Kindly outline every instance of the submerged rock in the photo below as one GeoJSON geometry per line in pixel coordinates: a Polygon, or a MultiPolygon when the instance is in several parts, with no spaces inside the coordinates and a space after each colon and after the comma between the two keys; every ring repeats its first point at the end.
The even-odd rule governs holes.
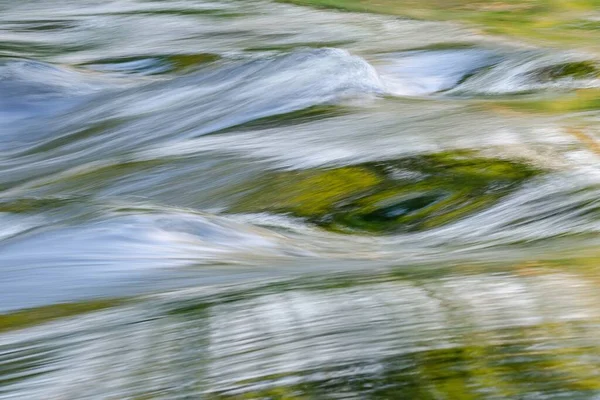
{"type": "Polygon", "coordinates": [[[534,70],[531,74],[538,80],[542,82],[548,82],[561,79],[591,79],[600,77],[600,71],[594,63],[589,61],[579,61],[575,62],[567,62],[544,67],[534,70]]]}
{"type": "Polygon", "coordinates": [[[326,229],[339,232],[391,233],[429,229],[454,221],[491,205],[516,189],[527,179],[540,172],[529,165],[512,161],[479,157],[470,152],[448,152],[409,157],[391,161],[365,163],[335,168],[298,171],[279,171],[267,175],[233,205],[230,212],[267,212],[287,214],[304,219],[326,229]]]}

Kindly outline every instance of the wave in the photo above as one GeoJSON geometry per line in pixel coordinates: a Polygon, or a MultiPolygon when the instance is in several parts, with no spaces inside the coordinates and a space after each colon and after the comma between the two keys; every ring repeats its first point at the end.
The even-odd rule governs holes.
{"type": "MultiPolygon", "coordinates": [[[[106,207],[96,208],[89,205],[77,215],[73,216],[73,208],[59,209],[52,213],[44,213],[6,214],[0,213],[1,220],[13,223],[2,228],[0,233],[5,239],[0,245],[0,263],[3,275],[0,281],[4,311],[18,305],[25,307],[99,295],[122,294],[125,290],[144,291],[154,290],[169,284],[169,279],[182,285],[182,268],[203,265],[259,265],[267,260],[271,263],[296,257],[315,256],[306,248],[276,232],[229,219],[190,211],[132,207],[110,209],[106,207]]],[[[210,277],[198,272],[192,281],[205,283],[227,278],[226,267],[222,267],[210,277]]]]}
{"type": "MultiPolygon", "coordinates": [[[[187,138],[193,138],[259,119],[362,96],[383,93],[383,88],[375,71],[367,62],[342,50],[323,49],[299,52],[271,58],[229,63],[165,81],[137,84],[132,89],[106,90],[84,99],[66,113],[55,116],[42,116],[20,127],[12,126],[11,139],[2,150],[5,154],[4,176],[21,180],[41,172],[45,174],[142,149],[149,144],[168,143],[187,138]]],[[[75,100],[72,93],[68,91],[63,93],[66,102],[75,100]]],[[[52,97],[46,97],[45,102],[52,102],[52,97]]]]}
{"type": "Polygon", "coordinates": [[[565,53],[551,54],[539,51],[501,51],[482,48],[459,48],[455,49],[409,51],[382,56],[379,60],[382,64],[378,69],[389,93],[395,96],[425,96],[438,95],[469,96],[510,95],[553,90],[567,91],[577,89],[600,87],[600,68],[596,60],[582,56],[565,53]]]}
{"type": "Polygon", "coordinates": [[[532,182],[496,205],[450,224],[427,231],[375,237],[332,233],[306,224],[304,220],[269,214],[212,215],[195,211],[154,206],[140,207],[139,202],[97,206],[78,199],[79,213],[70,201],[52,206],[52,211],[36,205],[29,211],[20,203],[22,213],[0,214],[7,224],[0,232],[4,239],[0,247],[0,264],[3,268],[2,288],[4,307],[18,304],[30,306],[98,295],[119,295],[132,290],[143,292],[179,285],[203,284],[284,274],[362,270],[400,262],[404,265],[481,260],[495,261],[501,253],[504,261],[524,257],[553,258],[564,245],[553,248],[552,243],[569,243],[566,248],[598,246],[600,201],[600,174],[593,183],[587,170],[587,174],[555,173],[532,182]]]}
{"type": "MultiPolygon", "coordinates": [[[[0,142],[7,140],[7,136],[17,123],[29,125],[27,119],[38,118],[48,118],[66,113],[73,108],[79,105],[88,96],[116,86],[116,82],[97,74],[87,74],[72,68],[59,66],[42,62],[22,59],[0,58],[0,127],[4,133],[0,137],[0,142]]],[[[13,141],[19,138],[11,135],[13,141]]]]}

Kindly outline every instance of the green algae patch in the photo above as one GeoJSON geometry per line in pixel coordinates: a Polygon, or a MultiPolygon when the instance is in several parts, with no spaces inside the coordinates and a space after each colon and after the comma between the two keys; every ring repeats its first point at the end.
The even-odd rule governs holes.
{"type": "Polygon", "coordinates": [[[22,310],[11,313],[0,315],[0,333],[32,326],[59,319],[78,315],[109,308],[118,306],[124,303],[124,299],[103,299],[76,303],[62,303],[22,310]]]}
{"type": "Polygon", "coordinates": [[[525,181],[540,171],[526,164],[505,160],[478,157],[469,152],[447,152],[380,162],[369,162],[351,166],[303,171],[278,171],[265,176],[253,189],[242,188],[245,193],[229,211],[236,213],[263,212],[286,214],[301,218],[329,230],[347,233],[361,232],[382,234],[431,229],[457,220],[492,205],[515,190],[525,181]]]}

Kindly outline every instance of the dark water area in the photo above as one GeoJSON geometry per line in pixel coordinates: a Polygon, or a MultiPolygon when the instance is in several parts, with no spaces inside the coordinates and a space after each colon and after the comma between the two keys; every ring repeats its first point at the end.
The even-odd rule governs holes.
{"type": "Polygon", "coordinates": [[[542,47],[480,33],[459,24],[314,9],[264,1],[85,1],[0,1],[0,399],[318,399],[322,398],[425,399],[588,399],[600,397],[598,266],[600,219],[600,102],[600,57],[590,52],[542,47]]]}

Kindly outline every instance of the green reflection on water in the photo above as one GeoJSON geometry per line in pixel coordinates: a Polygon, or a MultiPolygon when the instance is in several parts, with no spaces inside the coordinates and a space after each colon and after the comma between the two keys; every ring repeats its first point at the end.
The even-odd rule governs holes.
{"type": "Polygon", "coordinates": [[[63,303],[22,310],[16,312],[0,315],[0,333],[6,331],[24,328],[63,318],[75,316],[91,312],[118,306],[124,303],[124,299],[102,299],[75,303],[63,303]]]}
{"type": "Polygon", "coordinates": [[[512,0],[496,1],[450,0],[278,0],[280,1],[322,8],[329,8],[347,11],[387,14],[404,16],[417,19],[452,20],[473,24],[488,33],[506,35],[539,43],[556,45],[565,47],[576,46],[599,51],[597,36],[597,22],[593,18],[593,13],[598,10],[599,4],[597,0],[512,0]]]}
{"type": "Polygon", "coordinates": [[[451,222],[490,205],[516,189],[519,185],[539,172],[526,164],[498,159],[481,158],[469,152],[448,152],[412,157],[393,161],[364,163],[353,166],[302,171],[283,171],[268,175],[244,196],[230,211],[235,212],[263,212],[288,213],[334,231],[347,232],[361,231],[375,233],[386,233],[429,229],[451,222]]]}
{"type": "MultiPolygon", "coordinates": [[[[259,383],[271,382],[270,388],[249,391],[239,394],[216,394],[209,397],[215,399],[289,399],[336,398],[343,395],[369,399],[476,399],[531,398],[541,394],[555,398],[583,399],[598,396],[600,389],[597,364],[588,360],[591,351],[597,357],[599,349],[567,348],[532,350],[538,344],[527,336],[548,334],[554,327],[538,326],[525,329],[508,330],[502,334],[512,336],[513,343],[497,345],[469,345],[429,350],[387,358],[380,363],[381,368],[376,374],[353,375],[278,387],[277,382],[285,381],[286,376],[265,377],[259,383]]],[[[354,368],[358,372],[362,365],[353,365],[337,371],[333,370],[327,371],[332,376],[354,368]]]]}
{"type": "MultiPolygon", "coordinates": [[[[129,353],[130,370],[126,374],[128,398],[157,399],[182,397],[217,399],[326,399],[341,398],[382,399],[460,399],[549,398],[590,399],[600,395],[600,344],[597,339],[600,321],[593,311],[593,291],[597,286],[598,256],[591,255],[586,258],[522,263],[510,265],[458,264],[452,267],[425,267],[403,268],[380,274],[347,274],[322,278],[312,277],[226,291],[215,295],[161,296],[162,300],[147,297],[138,303],[145,311],[138,322],[126,319],[114,325],[109,315],[96,326],[89,326],[90,331],[107,333],[88,337],[93,341],[108,341],[91,360],[108,368],[118,360],[110,350],[116,348],[129,353]],[[148,390],[147,386],[157,373],[168,373],[177,381],[191,379],[189,386],[148,390]],[[303,353],[308,363],[299,369],[287,368],[285,349],[290,351],[290,362],[303,353]],[[512,296],[531,299],[524,314],[510,306],[512,296]],[[221,382],[222,363],[241,367],[221,382]],[[556,294],[539,282],[549,282],[569,288],[566,292],[556,294]],[[331,359],[300,350],[311,344],[315,346],[315,352],[330,351],[331,359]],[[145,341],[132,343],[124,338],[143,329],[145,341]],[[515,284],[526,292],[507,292],[501,288],[515,284]],[[432,300],[441,307],[419,307],[419,302],[432,300]],[[261,360],[256,368],[244,369],[244,362],[261,360]],[[351,356],[363,345],[374,352],[351,356]],[[282,300],[284,309],[271,308],[274,299],[282,300]],[[321,330],[325,323],[324,318],[338,328],[321,330]],[[304,303],[311,311],[297,316],[304,303]],[[292,320],[280,319],[285,313],[297,315],[292,320]],[[477,297],[457,295],[465,289],[477,297]],[[136,360],[136,350],[149,359],[136,360]],[[486,294],[485,288],[495,287],[493,296],[486,294]],[[584,314],[572,319],[569,312],[584,314]],[[373,331],[373,341],[364,336],[373,331]],[[347,305],[329,307],[342,301],[347,305]],[[506,324],[501,323],[504,313],[507,317],[506,324]],[[339,319],[333,318],[337,311],[341,312],[339,319]]],[[[24,346],[0,360],[0,381],[7,385],[14,385],[53,371],[61,357],[69,357],[68,336],[62,331],[60,341],[41,342],[30,350],[24,346]]],[[[14,318],[11,327],[23,327],[121,304],[118,299],[57,305],[22,311],[1,318],[14,318]]]]}

